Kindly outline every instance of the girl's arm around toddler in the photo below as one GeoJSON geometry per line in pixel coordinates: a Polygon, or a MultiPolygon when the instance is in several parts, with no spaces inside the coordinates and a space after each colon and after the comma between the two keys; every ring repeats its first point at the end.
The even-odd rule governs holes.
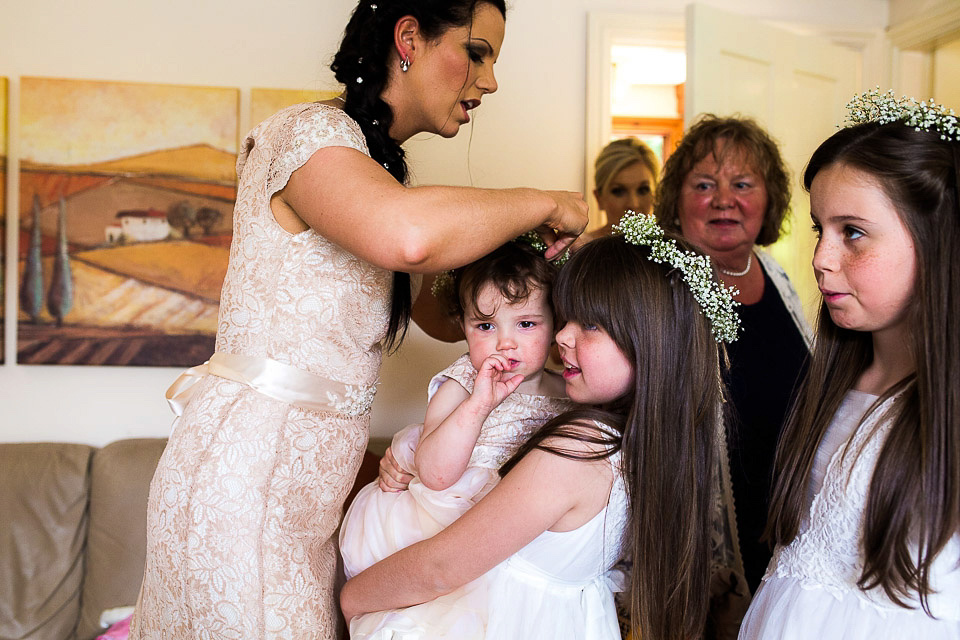
{"type": "MultiPolygon", "coordinates": [[[[482,575],[525,546],[546,530],[569,531],[582,525],[605,507],[613,480],[612,469],[608,460],[577,460],[534,449],[522,458],[491,492],[450,526],[433,537],[405,548],[369,568],[347,582],[339,598],[347,621],[360,614],[415,605],[439,597],[482,575]]],[[[564,438],[560,448],[567,451],[589,451],[594,445],[564,438]]]]}

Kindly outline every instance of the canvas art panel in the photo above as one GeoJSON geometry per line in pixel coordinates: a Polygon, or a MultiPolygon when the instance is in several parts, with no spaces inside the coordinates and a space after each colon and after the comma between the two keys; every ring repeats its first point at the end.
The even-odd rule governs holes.
{"type": "Polygon", "coordinates": [[[19,290],[17,362],[27,364],[190,366],[204,361],[213,353],[220,291],[227,265],[235,197],[239,93],[238,89],[23,77],[20,87],[19,290]]]}
{"type": "Polygon", "coordinates": [[[313,102],[332,99],[340,94],[340,90],[332,91],[288,89],[255,88],[250,91],[250,117],[251,129],[274,113],[284,108],[295,104],[313,102]]]}
{"type": "Polygon", "coordinates": [[[8,144],[7,126],[8,92],[8,79],[0,76],[0,363],[4,363],[5,355],[5,280],[6,274],[5,263],[6,231],[6,196],[8,144]]]}

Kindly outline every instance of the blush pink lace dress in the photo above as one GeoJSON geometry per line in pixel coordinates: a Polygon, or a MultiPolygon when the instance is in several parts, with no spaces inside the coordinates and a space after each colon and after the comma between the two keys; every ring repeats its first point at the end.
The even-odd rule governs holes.
{"type": "Polygon", "coordinates": [[[222,291],[216,352],[193,387],[153,479],[148,506],[148,549],[144,580],[131,631],[130,638],[335,638],[337,624],[335,596],[336,532],[344,501],[356,475],[368,437],[369,415],[381,364],[381,343],[388,321],[393,274],[359,260],[311,230],[292,235],[276,224],[269,200],[319,148],[342,145],[368,153],[360,128],[339,109],[319,104],[301,104],[279,112],[250,132],[237,163],[239,182],[229,269],[222,291]]]}

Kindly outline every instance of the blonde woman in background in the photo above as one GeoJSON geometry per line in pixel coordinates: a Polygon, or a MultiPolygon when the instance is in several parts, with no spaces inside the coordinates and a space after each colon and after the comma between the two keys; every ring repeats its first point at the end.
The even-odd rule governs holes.
{"type": "Polygon", "coordinates": [[[593,237],[597,237],[610,234],[612,226],[618,222],[627,210],[647,214],[652,213],[660,166],[658,159],[651,148],[637,138],[629,137],[612,141],[599,153],[595,163],[595,179],[596,187],[594,192],[599,208],[606,213],[606,222],[604,226],[592,232],[593,237]]]}

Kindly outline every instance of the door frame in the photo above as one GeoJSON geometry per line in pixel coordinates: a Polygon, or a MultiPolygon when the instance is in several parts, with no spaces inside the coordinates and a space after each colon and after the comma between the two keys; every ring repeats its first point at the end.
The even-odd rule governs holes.
{"type": "MultiPolygon", "coordinates": [[[[587,17],[587,46],[584,180],[585,194],[590,205],[591,223],[596,222],[597,211],[592,195],[594,189],[593,164],[598,153],[610,138],[612,132],[610,53],[612,44],[623,44],[686,49],[686,21],[684,12],[652,14],[644,11],[589,11],[587,17]]],[[[915,52],[900,53],[906,46],[892,47],[885,31],[881,29],[859,29],[819,24],[768,21],[771,25],[800,33],[824,37],[836,44],[850,48],[861,54],[861,67],[858,72],[861,87],[880,85],[901,89],[899,79],[916,73],[917,64],[915,52]],[[910,66],[907,72],[890,74],[900,57],[910,66]]],[[[921,42],[928,42],[946,34],[934,33],[934,28],[942,30],[940,20],[946,21],[955,30],[960,28],[960,6],[953,6],[949,17],[940,12],[930,17],[918,17],[919,27],[903,26],[901,40],[907,42],[907,33],[921,42]]]]}
{"type": "Polygon", "coordinates": [[[932,65],[933,61],[932,50],[945,41],[955,39],[960,31],[960,3],[952,2],[942,2],[890,28],[887,32],[890,44],[890,64],[892,71],[891,86],[897,93],[922,98],[931,97],[933,89],[932,65]]]}

